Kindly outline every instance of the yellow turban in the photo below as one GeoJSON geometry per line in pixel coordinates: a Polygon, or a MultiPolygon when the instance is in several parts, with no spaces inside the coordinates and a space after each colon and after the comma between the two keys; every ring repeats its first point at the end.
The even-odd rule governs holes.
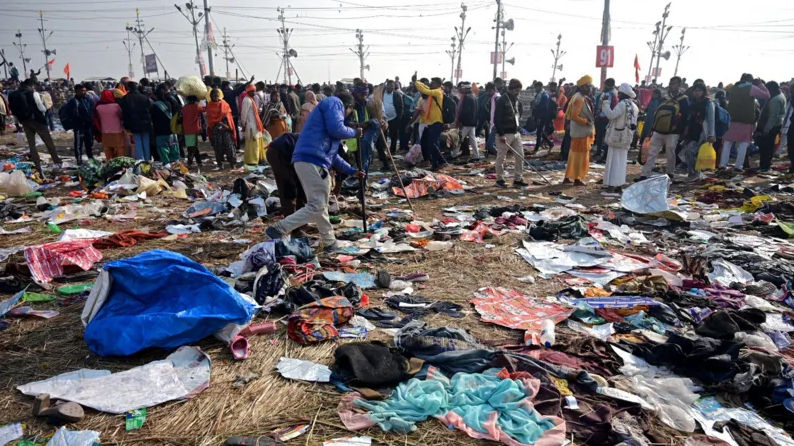
{"type": "Polygon", "coordinates": [[[592,84],[593,80],[591,76],[587,75],[585,75],[579,79],[576,84],[577,86],[578,87],[590,84],[592,84]]]}

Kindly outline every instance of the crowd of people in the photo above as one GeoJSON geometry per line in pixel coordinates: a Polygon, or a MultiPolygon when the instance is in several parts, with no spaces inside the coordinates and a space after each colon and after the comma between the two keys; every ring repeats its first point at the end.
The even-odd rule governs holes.
{"type": "MultiPolygon", "coordinates": [[[[40,136],[56,165],[61,162],[50,135],[56,109],[62,127],[73,131],[74,154],[77,164],[94,157],[94,141],[102,142],[106,159],[124,156],[167,164],[185,159],[188,165],[203,165],[198,139],[209,140],[215,155],[216,169],[238,166],[238,152],[242,152],[243,165],[271,164],[288,217],[267,230],[273,239],[298,230],[310,221],[318,225],[324,245],[330,249],[335,242],[327,214],[333,185],[338,187],[346,176],[366,177],[376,157],[387,170],[391,154],[403,153],[405,161],[423,159],[432,171],[442,170],[450,161],[477,162],[490,153],[495,155],[496,187],[507,187],[506,178],[510,175],[514,188],[528,185],[524,180],[524,135],[536,133],[534,151],[555,148],[555,137],[560,143],[560,159],[567,163],[563,182],[583,186],[592,161],[605,163],[603,186],[617,191],[626,184],[629,148],[641,148],[638,156],[643,165],[639,180],[650,177],[660,154],[665,153],[667,174],[676,182],[676,170],[685,169],[691,181],[702,177],[697,161],[702,144],[713,144],[719,168],[743,169],[748,166],[750,147],[758,147],[760,172],[769,171],[776,146],[786,148],[792,120],[790,83],[765,82],[746,73],[735,84],[710,88],[699,78],[689,87],[681,77],[672,77],[667,86],[618,84],[611,78],[597,91],[590,76],[584,75],[574,83],[557,84],[534,81],[525,89],[520,79],[496,79],[481,86],[464,81],[456,85],[437,77],[419,79],[416,72],[405,86],[397,77],[375,86],[357,78],[352,84],[268,85],[263,82],[232,82],[215,77],[195,78],[200,93],[181,92],[175,80],[156,82],[123,78],[113,84],[67,82],[43,85],[34,74],[18,84],[13,78],[7,85],[0,114],[27,136],[32,163],[41,170],[35,139],[40,136]],[[513,158],[512,172],[506,173],[506,159],[513,158]],[[63,95],[63,86],[71,86],[72,94],[63,95]],[[734,166],[728,166],[735,148],[734,166]]],[[[794,172],[794,149],[789,152],[794,172]]]]}

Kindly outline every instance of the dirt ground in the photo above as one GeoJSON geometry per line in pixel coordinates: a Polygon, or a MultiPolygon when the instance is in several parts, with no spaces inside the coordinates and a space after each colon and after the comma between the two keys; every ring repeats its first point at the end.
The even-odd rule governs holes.
{"type": "MultiPolygon", "coordinates": [[[[123,417],[88,410],[85,419],[69,428],[101,431],[102,444],[137,445],[218,445],[231,435],[265,435],[274,429],[296,423],[314,422],[311,431],[286,444],[320,445],[325,440],[352,434],[344,429],[336,412],[340,394],[331,386],[284,380],[273,368],[281,356],[306,359],[331,365],[336,342],[301,347],[288,339],[283,328],[276,334],[252,337],[250,359],[235,361],[225,346],[211,338],[197,343],[212,359],[211,386],[192,400],[163,404],[148,409],[148,418],[140,430],[126,432],[123,417]],[[251,374],[257,377],[244,386],[235,385],[236,378],[251,374]]],[[[431,299],[441,299],[463,304],[467,314],[462,320],[436,314],[424,319],[431,325],[452,325],[465,328],[483,342],[492,345],[520,343],[523,333],[481,323],[469,302],[477,288],[488,286],[515,288],[531,295],[548,295],[566,287],[560,279],[540,279],[532,286],[515,279],[536,272],[513,252],[521,238],[517,233],[486,240],[485,244],[457,241],[449,251],[389,255],[388,264],[371,264],[373,270],[386,267],[392,275],[413,272],[427,272],[431,278],[415,293],[431,299]]],[[[82,339],[83,329],[80,319],[83,301],[69,305],[37,304],[36,309],[56,309],[62,313],[49,321],[29,318],[10,319],[12,325],[0,335],[0,425],[21,421],[29,433],[50,434],[54,429],[31,415],[32,398],[15,391],[15,386],[81,368],[107,369],[118,372],[167,356],[163,351],[151,350],[125,358],[104,358],[91,353],[82,339]]],[[[604,170],[592,169],[587,187],[577,188],[560,185],[563,171],[548,171],[541,173],[553,183],[547,186],[537,174],[527,171],[526,182],[541,182],[523,190],[495,188],[493,179],[466,174],[474,167],[493,173],[493,157],[480,166],[454,166],[445,172],[467,183],[472,189],[461,195],[449,195],[436,199],[421,198],[413,201],[417,220],[428,222],[443,215],[441,209],[448,206],[554,203],[559,192],[571,197],[595,213],[618,201],[617,197],[604,195],[596,182],[604,170]]],[[[102,250],[103,262],[127,257],[156,248],[175,250],[209,267],[229,265],[249,246],[264,239],[262,222],[227,231],[206,232],[173,241],[155,240],[140,243],[131,248],[102,250]],[[245,238],[251,243],[234,243],[245,238]]],[[[152,197],[151,205],[139,207],[135,220],[119,222],[97,219],[80,222],[79,227],[112,231],[131,229],[160,231],[192,203],[174,198],[152,197]]],[[[357,434],[371,436],[377,444],[402,445],[454,445],[485,444],[431,420],[419,424],[419,430],[409,435],[397,435],[374,428],[357,434]]],[[[17,235],[0,235],[0,248],[49,242],[58,238],[41,222],[19,225],[3,225],[6,230],[30,225],[34,232],[17,235]]],[[[202,171],[214,185],[230,188],[234,178],[246,175],[242,172],[216,172],[202,171]]],[[[68,195],[69,189],[57,188],[45,191],[45,197],[68,195]]],[[[68,157],[70,139],[58,138],[59,150],[68,157]]],[[[408,207],[391,197],[383,208],[408,207]]],[[[381,289],[370,294],[374,305],[382,304],[381,289]]],[[[378,329],[368,339],[389,339],[378,329]]],[[[372,218],[384,218],[383,210],[371,212],[372,218]]],[[[629,174],[637,174],[639,166],[629,165],[629,174]]],[[[15,138],[5,136],[0,144],[15,142],[15,138]]],[[[9,262],[25,262],[18,253],[9,262]]],[[[559,147],[550,156],[542,153],[537,157],[557,157],[559,147]]],[[[202,145],[202,152],[210,154],[208,147],[202,145]]],[[[63,228],[79,226],[72,221],[63,228]]],[[[680,191],[689,186],[675,186],[680,191]]]]}

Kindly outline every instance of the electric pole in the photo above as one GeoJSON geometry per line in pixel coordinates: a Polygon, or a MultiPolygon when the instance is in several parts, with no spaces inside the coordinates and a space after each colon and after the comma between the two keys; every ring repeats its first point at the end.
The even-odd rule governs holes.
{"type": "Polygon", "coordinates": [[[146,77],[148,73],[146,69],[146,65],[144,51],[144,47],[143,43],[145,38],[154,30],[154,26],[146,32],[143,21],[140,17],[140,13],[139,9],[136,9],[136,17],[135,26],[127,26],[126,29],[128,32],[132,32],[136,34],[138,38],[140,51],[143,77],[146,77]]]}
{"type": "MultiPolygon", "coordinates": [[[[604,0],[604,6],[602,26],[601,34],[602,46],[606,47],[609,43],[610,33],[610,0],[604,0]]],[[[607,67],[604,63],[601,68],[600,85],[601,89],[603,89],[605,81],[607,77],[607,67]]]]}
{"type": "Polygon", "coordinates": [[[558,61],[566,54],[566,51],[560,51],[561,39],[561,34],[559,34],[557,38],[556,46],[556,50],[549,50],[552,52],[554,59],[553,69],[553,73],[551,78],[551,82],[555,82],[557,70],[562,71],[563,67],[558,61]]]}
{"type": "Polygon", "coordinates": [[[134,73],[131,55],[136,43],[131,40],[130,33],[133,28],[128,24],[126,26],[127,35],[126,39],[122,41],[122,42],[126,49],[128,54],[128,74],[130,78],[134,78],[134,73]]]}
{"type": "Polygon", "coordinates": [[[24,51],[27,45],[22,43],[22,34],[19,30],[15,35],[19,42],[13,42],[13,45],[18,49],[23,66],[23,78],[26,78],[28,72],[25,64],[31,60],[29,58],[25,58],[24,51]]]}
{"type": "Polygon", "coordinates": [[[189,1],[191,2],[185,3],[185,8],[189,11],[189,16],[179,5],[174,4],[175,8],[185,17],[192,26],[196,49],[196,62],[199,67],[200,76],[203,78],[206,74],[203,62],[202,61],[200,47],[198,37],[198,25],[204,15],[204,11],[197,11],[198,7],[192,0],[189,1]]]}
{"type": "Polygon", "coordinates": [[[4,50],[0,48],[0,58],[2,58],[2,64],[4,69],[5,79],[8,79],[8,62],[5,56],[4,50]]]}
{"type": "Polygon", "coordinates": [[[45,68],[47,75],[47,79],[50,80],[51,79],[50,72],[51,72],[49,55],[55,55],[57,51],[47,49],[46,41],[53,33],[53,31],[49,31],[47,34],[47,30],[44,25],[43,11],[39,11],[40,21],[40,27],[38,30],[42,40],[43,49],[42,51],[45,56],[45,68]]]}
{"type": "Polygon", "coordinates": [[[646,82],[650,83],[652,71],[653,64],[655,56],[656,51],[656,47],[658,43],[659,34],[660,34],[661,21],[655,23],[655,29],[653,33],[655,40],[646,42],[648,46],[651,51],[651,57],[650,62],[648,66],[648,73],[646,77],[646,82]]]}
{"type": "Polygon", "coordinates": [[[466,17],[467,7],[464,3],[461,3],[461,9],[462,11],[460,15],[461,21],[461,25],[459,30],[456,26],[455,29],[457,34],[458,42],[458,50],[457,68],[455,72],[456,85],[460,83],[460,79],[462,75],[461,61],[464,44],[465,39],[472,27],[465,29],[465,21],[466,17]]]}
{"type": "Polygon", "coordinates": [[[211,76],[215,76],[212,51],[215,44],[214,38],[210,24],[209,14],[210,10],[207,0],[203,0],[204,8],[205,36],[207,45],[208,61],[209,73],[211,76]]]}
{"type": "Polygon", "coordinates": [[[233,48],[235,45],[230,43],[228,35],[226,30],[224,27],[223,33],[223,37],[224,57],[226,64],[226,75],[227,79],[231,79],[231,73],[229,69],[229,63],[233,63],[236,65],[243,77],[246,77],[245,73],[236,58],[233,52],[233,48]]]}
{"type": "Polygon", "coordinates": [[[451,39],[451,49],[449,50],[445,50],[446,54],[450,56],[451,64],[451,68],[450,79],[454,79],[454,71],[456,52],[456,38],[454,35],[451,39]]]}
{"type": "MultiPolygon", "coordinates": [[[[365,50],[363,43],[363,31],[360,29],[356,29],[356,37],[358,40],[357,50],[350,49],[353,53],[357,55],[359,59],[360,71],[360,77],[363,81],[365,79],[364,72],[365,69],[369,70],[370,66],[365,64],[365,60],[369,53],[369,45],[365,50]]],[[[454,47],[454,41],[453,44],[454,47]]]]}
{"type": "MultiPolygon", "coordinates": [[[[283,46],[281,67],[279,69],[279,75],[283,66],[283,68],[285,73],[284,78],[287,84],[292,85],[291,77],[294,72],[299,83],[300,82],[300,78],[291,62],[291,58],[297,57],[297,52],[293,49],[289,47],[289,40],[295,28],[286,28],[285,23],[284,9],[280,7],[276,10],[280,13],[278,18],[281,22],[281,27],[277,30],[282,40],[283,46]]],[[[278,73],[276,78],[278,80],[278,73]]]]}
{"type": "Polygon", "coordinates": [[[659,65],[661,57],[669,58],[670,54],[669,52],[663,54],[662,51],[664,47],[664,42],[669,33],[673,26],[669,26],[665,28],[666,20],[669,15],[669,10],[672,3],[668,3],[665,7],[663,17],[659,34],[658,45],[656,53],[656,65],[654,71],[654,83],[656,82],[658,77],[659,71],[659,65]]]}
{"type": "Polygon", "coordinates": [[[507,60],[506,55],[507,51],[514,45],[512,41],[508,47],[506,40],[505,29],[504,26],[501,32],[502,34],[502,69],[501,76],[503,79],[507,77],[505,67],[505,63],[508,62],[514,65],[514,59],[507,60]]]}
{"type": "Polygon", "coordinates": [[[502,15],[503,13],[501,0],[496,0],[497,6],[497,10],[495,22],[496,22],[496,30],[494,51],[493,62],[493,79],[497,78],[497,65],[499,57],[499,41],[500,29],[502,21],[502,15]]]}
{"type": "Polygon", "coordinates": [[[674,74],[676,77],[681,57],[690,47],[683,44],[684,41],[686,28],[683,28],[681,34],[680,39],[680,43],[672,47],[677,56],[674,74]]]}

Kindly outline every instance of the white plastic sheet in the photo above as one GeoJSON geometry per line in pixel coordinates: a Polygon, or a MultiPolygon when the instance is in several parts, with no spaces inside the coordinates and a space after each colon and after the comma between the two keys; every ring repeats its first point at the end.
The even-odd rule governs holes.
{"type": "Polygon", "coordinates": [[[325,365],[315,363],[310,361],[292,358],[281,357],[276,367],[277,371],[285,378],[305,381],[320,382],[329,382],[331,373],[330,369],[325,365]]]}
{"type": "Polygon", "coordinates": [[[624,190],[621,200],[622,207],[632,212],[640,214],[648,214],[666,211],[670,208],[667,201],[667,197],[670,181],[666,175],[659,175],[630,185],[624,190]]]}
{"type": "Polygon", "coordinates": [[[575,268],[596,266],[607,262],[611,257],[595,256],[579,252],[569,252],[564,250],[566,246],[552,242],[533,242],[523,241],[524,248],[517,248],[516,252],[542,274],[555,275],[575,268]]]}
{"type": "Polygon", "coordinates": [[[752,274],[751,274],[739,266],[723,259],[716,259],[711,262],[713,269],[713,271],[707,275],[712,284],[718,284],[727,287],[731,285],[731,283],[737,282],[742,284],[746,284],[754,281],[752,274]]]}
{"type": "Polygon", "coordinates": [[[92,431],[88,430],[84,431],[71,431],[61,426],[46,445],[47,446],[92,446],[100,443],[100,433],[96,431],[92,431]]]}
{"type": "Polygon", "coordinates": [[[107,370],[83,369],[62,374],[46,380],[28,383],[16,388],[24,394],[33,396],[47,392],[54,399],[70,401],[104,412],[118,414],[131,410],[155,405],[174,400],[190,399],[208,387],[211,367],[209,357],[198,347],[186,346],[179,349],[164,360],[157,361],[122,372],[112,373],[107,370]]]}
{"type": "Polygon", "coordinates": [[[20,438],[24,435],[22,424],[17,422],[3,426],[0,426],[0,445],[4,445],[20,438]]]}

